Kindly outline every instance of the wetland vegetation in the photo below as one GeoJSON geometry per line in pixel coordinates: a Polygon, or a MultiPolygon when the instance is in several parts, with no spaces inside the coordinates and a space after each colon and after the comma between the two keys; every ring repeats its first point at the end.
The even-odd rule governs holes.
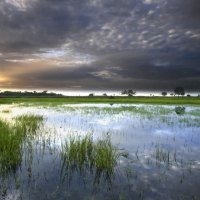
{"type": "Polygon", "coordinates": [[[199,191],[200,179],[200,157],[199,153],[200,147],[200,107],[190,105],[157,105],[135,104],[77,104],[53,103],[53,107],[48,102],[34,103],[20,101],[20,104],[0,104],[0,199],[32,200],[37,199],[141,199],[192,199],[198,199],[200,195],[199,191]]]}
{"type": "Polygon", "coordinates": [[[6,104],[19,103],[33,105],[47,105],[54,106],[62,104],[87,103],[102,103],[115,104],[113,103],[124,104],[130,103],[137,104],[148,104],[169,105],[200,105],[200,97],[150,97],[128,96],[122,97],[116,96],[103,96],[95,97],[97,96],[94,96],[90,97],[56,97],[52,98],[44,97],[39,98],[35,97],[29,98],[22,97],[16,98],[9,98],[3,97],[5,98],[0,98],[0,104],[6,104]]]}

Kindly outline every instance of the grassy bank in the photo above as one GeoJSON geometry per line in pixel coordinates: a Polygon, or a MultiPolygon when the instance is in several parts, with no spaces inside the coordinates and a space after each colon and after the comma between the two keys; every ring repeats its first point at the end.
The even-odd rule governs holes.
{"type": "Polygon", "coordinates": [[[0,104],[24,103],[26,103],[30,104],[31,103],[44,105],[48,104],[49,105],[68,104],[79,103],[110,103],[108,104],[117,103],[131,103],[152,104],[158,104],[163,105],[161,104],[170,105],[188,105],[200,105],[200,98],[198,97],[64,97],[60,98],[0,98],[0,104]]]}

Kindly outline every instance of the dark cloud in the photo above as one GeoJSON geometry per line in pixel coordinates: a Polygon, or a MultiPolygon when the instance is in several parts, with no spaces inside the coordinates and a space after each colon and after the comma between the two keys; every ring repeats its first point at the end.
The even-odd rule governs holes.
{"type": "Polygon", "coordinates": [[[180,13],[182,13],[184,18],[186,18],[190,21],[195,20],[195,21],[200,20],[200,1],[198,0],[192,0],[188,1],[178,1],[178,5],[179,7],[177,9],[177,13],[179,9],[180,11],[180,13]]]}
{"type": "Polygon", "coordinates": [[[100,89],[103,88],[118,88],[133,87],[141,89],[152,88],[152,89],[169,88],[179,85],[194,89],[199,89],[200,69],[199,71],[200,59],[200,4],[199,0],[192,0],[188,1],[178,0],[68,0],[35,0],[31,1],[27,0],[4,0],[0,2],[0,76],[6,77],[9,81],[1,83],[4,87],[21,87],[25,86],[36,87],[66,87],[66,85],[72,86],[76,83],[86,89],[92,87],[100,89]],[[9,72],[14,69],[13,73],[9,72]]]}
{"type": "Polygon", "coordinates": [[[36,74],[37,79],[49,81],[53,80],[58,81],[63,80],[61,81],[69,80],[73,80],[77,81],[78,80],[85,79],[94,78],[91,73],[94,70],[90,67],[80,66],[80,67],[73,69],[74,68],[70,69],[61,68],[54,70],[56,69],[48,70],[47,72],[36,74]]]}
{"type": "Polygon", "coordinates": [[[43,1],[37,1],[28,7],[23,10],[15,6],[8,3],[1,3],[2,7],[0,11],[0,48],[5,51],[11,52],[33,50],[38,50],[38,48],[48,48],[57,46],[62,44],[68,36],[69,38],[71,33],[72,34],[80,31],[88,26],[90,20],[86,12],[82,12],[78,9],[83,5],[80,0],[79,6],[75,5],[69,1],[50,1],[45,0],[43,1]]]}

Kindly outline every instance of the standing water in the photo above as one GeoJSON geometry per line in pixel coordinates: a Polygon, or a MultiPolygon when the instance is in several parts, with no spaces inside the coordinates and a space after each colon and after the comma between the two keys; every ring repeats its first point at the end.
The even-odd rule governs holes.
{"type": "Polygon", "coordinates": [[[77,104],[75,105],[62,105],[54,107],[15,105],[0,105],[0,199],[4,200],[67,199],[146,199],[151,200],[160,199],[164,200],[185,199],[200,200],[200,108],[189,106],[184,107],[170,106],[112,104],[77,104]]]}

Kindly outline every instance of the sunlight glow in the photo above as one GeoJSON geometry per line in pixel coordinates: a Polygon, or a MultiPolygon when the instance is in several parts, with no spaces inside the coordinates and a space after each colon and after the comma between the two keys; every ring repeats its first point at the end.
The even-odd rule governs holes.
{"type": "Polygon", "coordinates": [[[0,76],[0,82],[3,82],[7,80],[7,78],[0,76]]]}

